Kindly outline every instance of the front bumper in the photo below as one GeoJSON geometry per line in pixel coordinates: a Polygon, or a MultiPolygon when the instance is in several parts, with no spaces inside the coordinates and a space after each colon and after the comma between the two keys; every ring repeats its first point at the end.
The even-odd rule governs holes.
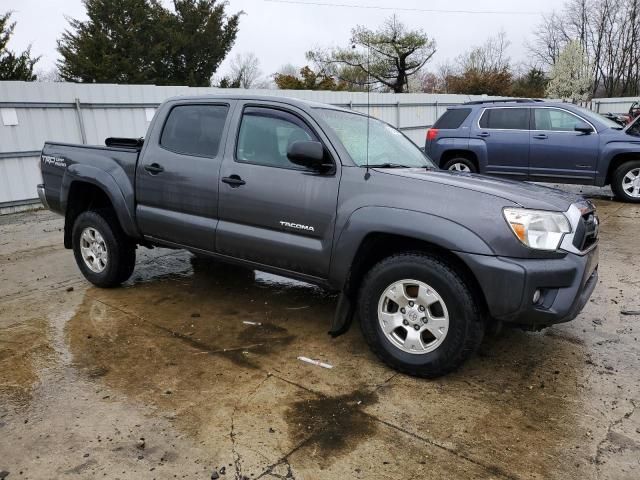
{"type": "Polygon", "coordinates": [[[37,193],[40,200],[43,205],[46,209],[50,209],[48,202],[46,198],[45,187],[43,184],[38,184],[37,187],[37,193]]]}
{"type": "Polygon", "coordinates": [[[493,318],[506,322],[540,328],[553,324],[570,321],[578,315],[586,304],[595,288],[598,278],[598,246],[583,255],[568,253],[563,258],[549,259],[522,259],[464,254],[459,255],[471,269],[479,283],[486,299],[489,312],[493,318]],[[541,291],[540,300],[534,304],[533,300],[536,290],[541,291]]]}

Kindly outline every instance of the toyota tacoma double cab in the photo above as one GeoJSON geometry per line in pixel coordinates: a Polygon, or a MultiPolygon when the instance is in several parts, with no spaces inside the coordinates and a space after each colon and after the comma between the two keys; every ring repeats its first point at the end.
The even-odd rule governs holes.
{"type": "Polygon", "coordinates": [[[443,169],[482,173],[520,180],[602,186],[610,185],[615,196],[622,201],[635,203],[640,202],[640,138],[630,126],[624,127],[613,121],[582,107],[566,103],[557,103],[526,99],[508,99],[504,100],[480,100],[449,108],[426,133],[425,152],[443,169]]]}
{"type": "Polygon", "coordinates": [[[159,107],[144,140],[109,138],[104,147],[45,142],[40,164],[44,182],[37,190],[44,206],[65,216],[64,246],[73,250],[78,267],[90,282],[100,287],[115,287],[128,279],[134,269],[137,246],[160,246],[181,249],[315,284],[340,294],[330,332],[339,336],[356,317],[369,347],[389,366],[412,375],[427,377],[441,376],[461,365],[478,347],[490,322],[507,322],[535,329],[574,319],[589,299],[598,278],[598,221],[593,204],[578,196],[530,184],[437,169],[426,155],[398,130],[379,120],[346,109],[285,98],[234,95],[172,98],[159,107]]]}

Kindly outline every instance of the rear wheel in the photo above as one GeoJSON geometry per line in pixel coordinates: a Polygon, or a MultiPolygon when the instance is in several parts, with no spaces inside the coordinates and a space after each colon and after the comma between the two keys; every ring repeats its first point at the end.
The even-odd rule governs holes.
{"type": "Polygon", "coordinates": [[[640,160],[634,160],[622,164],[613,172],[611,180],[611,188],[617,198],[623,201],[635,203],[640,203],[640,160]]]}
{"type": "Polygon", "coordinates": [[[86,279],[97,286],[106,288],[116,286],[127,280],[132,274],[135,264],[135,245],[122,230],[115,216],[108,210],[82,212],[75,220],[72,233],[72,242],[75,260],[86,279]]]}
{"type": "Polygon", "coordinates": [[[477,173],[477,169],[473,161],[463,157],[456,157],[445,162],[443,169],[453,171],[457,171],[471,173],[477,173]]]}
{"type": "Polygon", "coordinates": [[[364,337],[371,348],[386,364],[401,372],[420,377],[434,378],[453,371],[475,352],[483,337],[484,324],[480,309],[471,291],[456,271],[444,259],[423,253],[404,253],[387,258],[374,266],[363,281],[359,299],[359,317],[364,337]]]}

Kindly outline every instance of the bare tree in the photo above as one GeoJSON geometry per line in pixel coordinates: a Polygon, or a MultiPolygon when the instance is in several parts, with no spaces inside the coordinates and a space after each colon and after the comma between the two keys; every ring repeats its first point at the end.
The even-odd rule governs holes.
{"type": "Polygon", "coordinates": [[[549,68],[555,64],[562,50],[568,41],[568,39],[564,30],[561,16],[554,12],[552,14],[543,16],[543,20],[534,33],[534,41],[528,44],[528,48],[537,62],[544,67],[549,68]]]}
{"type": "Polygon", "coordinates": [[[262,74],[259,65],[259,60],[255,54],[251,52],[244,54],[237,53],[230,61],[230,72],[228,76],[230,83],[244,89],[255,88],[262,74]]]}
{"type": "Polygon", "coordinates": [[[486,40],[484,44],[473,48],[469,51],[459,56],[457,60],[459,67],[462,71],[474,70],[483,73],[510,69],[510,60],[506,53],[506,51],[510,44],[504,31],[500,31],[496,36],[490,37],[486,40]]]}
{"type": "Polygon", "coordinates": [[[489,38],[482,44],[457,57],[454,70],[447,78],[447,90],[453,93],[501,95],[506,96],[510,94],[511,90],[512,75],[510,61],[506,51],[509,45],[505,32],[501,31],[495,36],[489,38]]]}
{"type": "Polygon", "coordinates": [[[37,81],[40,82],[62,82],[64,81],[56,67],[48,70],[40,69],[36,71],[37,81]]]}
{"type": "Polygon", "coordinates": [[[640,0],[567,0],[561,13],[555,13],[545,17],[534,35],[534,41],[528,46],[534,56],[544,66],[551,69],[558,60],[560,52],[572,41],[578,41],[583,52],[589,59],[592,80],[591,95],[603,94],[608,96],[623,95],[635,95],[640,93],[640,0]]]}

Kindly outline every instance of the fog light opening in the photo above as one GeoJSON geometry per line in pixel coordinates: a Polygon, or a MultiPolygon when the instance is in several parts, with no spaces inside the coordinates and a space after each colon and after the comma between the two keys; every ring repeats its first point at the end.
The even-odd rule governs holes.
{"type": "Polygon", "coordinates": [[[533,299],[532,300],[533,304],[537,304],[539,301],[541,297],[541,291],[540,289],[536,289],[533,295],[533,299]]]}

